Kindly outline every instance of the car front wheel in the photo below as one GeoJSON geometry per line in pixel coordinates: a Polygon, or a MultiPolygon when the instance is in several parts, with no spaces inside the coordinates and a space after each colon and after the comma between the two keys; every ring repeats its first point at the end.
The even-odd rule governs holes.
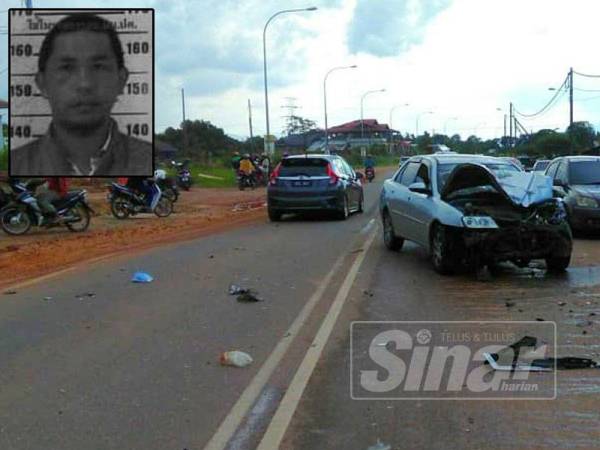
{"type": "Polygon", "coordinates": [[[545,259],[548,272],[558,273],[563,272],[567,269],[568,265],[569,267],[571,257],[569,256],[565,257],[561,256],[553,257],[549,257],[545,259]]]}
{"type": "Polygon", "coordinates": [[[385,211],[382,218],[383,224],[383,233],[384,243],[386,247],[390,250],[397,251],[401,249],[404,243],[404,239],[395,235],[392,222],[389,213],[385,211]]]}
{"type": "Polygon", "coordinates": [[[453,273],[454,263],[450,249],[450,237],[445,226],[436,223],[432,232],[431,245],[431,257],[434,268],[439,274],[448,275],[453,273]]]}

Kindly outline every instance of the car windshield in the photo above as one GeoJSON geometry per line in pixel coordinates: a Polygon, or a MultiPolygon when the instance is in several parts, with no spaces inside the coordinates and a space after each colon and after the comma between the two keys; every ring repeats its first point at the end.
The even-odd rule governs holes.
{"type": "MultiPolygon", "coordinates": [[[[486,162],[481,164],[493,171],[497,178],[501,179],[511,174],[511,173],[520,172],[518,168],[512,164],[497,162],[486,162]]],[[[459,164],[464,164],[464,162],[456,163],[438,164],[438,193],[442,191],[452,170],[459,164]]]]}
{"type": "Polygon", "coordinates": [[[322,158],[285,158],[282,162],[279,176],[283,177],[306,176],[327,176],[327,168],[329,161],[322,158]]]}
{"type": "Polygon", "coordinates": [[[547,167],[548,166],[550,161],[540,161],[536,162],[533,168],[534,171],[544,171],[547,167]]]}
{"type": "Polygon", "coordinates": [[[577,185],[589,185],[600,184],[600,159],[596,160],[582,161],[571,161],[569,165],[570,184],[577,185]]]}

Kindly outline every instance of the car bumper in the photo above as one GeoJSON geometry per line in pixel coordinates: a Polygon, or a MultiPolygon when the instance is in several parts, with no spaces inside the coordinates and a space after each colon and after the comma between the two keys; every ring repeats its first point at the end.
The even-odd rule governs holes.
{"type": "Polygon", "coordinates": [[[306,195],[298,196],[276,195],[269,195],[267,199],[268,208],[273,210],[282,211],[287,211],[291,212],[296,211],[303,211],[336,210],[340,208],[342,196],[336,193],[337,194],[321,195],[306,195]]]}
{"type": "Polygon", "coordinates": [[[471,254],[487,262],[491,262],[523,260],[524,261],[543,258],[554,255],[567,256],[571,253],[572,247],[571,234],[565,222],[564,226],[552,227],[548,226],[541,228],[523,227],[509,227],[491,231],[484,231],[468,230],[463,232],[464,245],[471,254]]]}
{"type": "Polygon", "coordinates": [[[573,229],[580,230],[600,230],[600,208],[584,208],[572,207],[570,212],[569,217],[570,224],[573,229]]]}

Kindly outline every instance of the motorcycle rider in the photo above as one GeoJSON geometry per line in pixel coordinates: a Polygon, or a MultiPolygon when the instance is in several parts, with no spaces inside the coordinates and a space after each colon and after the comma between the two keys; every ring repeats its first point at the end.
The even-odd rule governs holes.
{"type": "Polygon", "coordinates": [[[373,172],[373,176],[375,173],[375,159],[369,154],[368,153],[364,161],[365,173],[369,170],[372,170],[373,172]]]}
{"type": "Polygon", "coordinates": [[[233,169],[233,170],[237,172],[239,169],[241,157],[240,153],[237,151],[235,151],[231,159],[231,165],[233,169]]]}
{"type": "Polygon", "coordinates": [[[254,175],[256,168],[252,160],[251,159],[250,154],[246,153],[243,156],[240,161],[239,168],[239,172],[243,175],[249,177],[255,183],[255,175],[254,175]]]}
{"type": "Polygon", "coordinates": [[[50,177],[45,179],[45,182],[38,187],[35,196],[41,209],[47,217],[49,222],[55,222],[59,219],[57,215],[57,211],[53,203],[67,196],[69,185],[67,178],[61,177],[50,177]]]}

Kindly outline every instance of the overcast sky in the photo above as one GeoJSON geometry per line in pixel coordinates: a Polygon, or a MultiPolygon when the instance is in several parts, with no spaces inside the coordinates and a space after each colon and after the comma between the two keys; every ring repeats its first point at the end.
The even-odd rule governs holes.
{"type": "MultiPolygon", "coordinates": [[[[388,124],[393,106],[392,126],[402,132],[415,133],[416,117],[420,115],[419,130],[458,133],[465,137],[474,133],[485,138],[502,136],[503,117],[512,101],[521,114],[534,114],[555,95],[548,88],[561,86],[571,66],[582,74],[600,75],[597,31],[600,6],[599,0],[186,0],[127,0],[127,7],[154,7],[156,11],[156,132],[160,132],[169,126],[177,127],[182,122],[180,88],[185,87],[187,118],[208,120],[238,139],[249,135],[247,101],[251,100],[255,136],[265,133],[262,39],[263,27],[270,16],[279,10],[317,6],[318,11],[283,14],[274,19],[267,29],[267,48],[271,131],[278,135],[283,131],[289,103],[296,105],[295,114],[314,120],[323,128],[323,78],[330,68],[355,64],[357,68],[332,72],[327,81],[328,126],[360,119],[361,96],[368,91],[385,88],[387,92],[370,94],[364,98],[364,117],[388,124]]],[[[574,75],[575,120],[587,120],[600,130],[600,79],[574,75]]],[[[566,128],[568,121],[568,94],[561,94],[552,108],[533,119],[519,117],[526,129],[566,128]]],[[[123,0],[33,0],[34,7],[123,7],[123,0]]],[[[7,35],[0,36],[0,97],[7,97],[7,35]]],[[[2,6],[20,7],[21,0],[2,0],[2,6]]],[[[6,12],[1,11],[0,27],[7,26],[6,12]]]]}

